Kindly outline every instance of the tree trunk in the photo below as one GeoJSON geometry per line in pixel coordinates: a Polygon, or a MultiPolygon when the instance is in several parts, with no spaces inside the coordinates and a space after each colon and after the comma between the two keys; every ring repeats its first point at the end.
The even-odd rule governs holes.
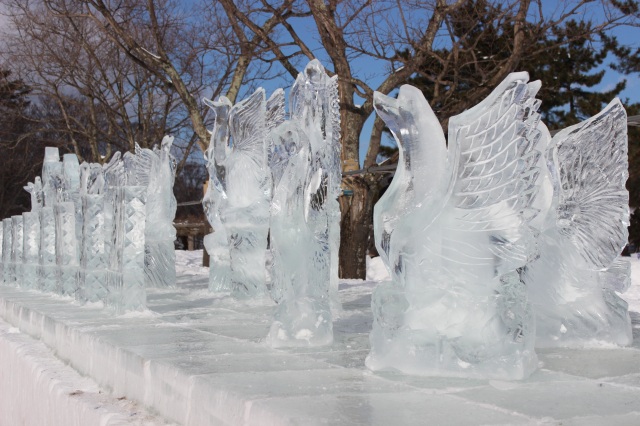
{"type": "Polygon", "coordinates": [[[366,279],[366,257],[369,244],[369,237],[372,225],[374,203],[377,198],[378,188],[377,178],[373,176],[350,176],[342,180],[344,193],[339,199],[341,211],[341,241],[339,255],[340,261],[339,274],[341,278],[366,279]]]}

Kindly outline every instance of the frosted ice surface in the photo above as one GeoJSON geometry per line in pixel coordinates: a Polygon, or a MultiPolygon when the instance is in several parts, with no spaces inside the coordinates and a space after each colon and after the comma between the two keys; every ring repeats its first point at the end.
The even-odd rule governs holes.
{"type": "Polygon", "coordinates": [[[23,220],[21,215],[16,215],[11,217],[12,223],[12,246],[11,261],[13,269],[12,283],[20,285],[22,284],[23,272],[23,220]]]}
{"type": "Polygon", "coordinates": [[[47,292],[55,292],[57,283],[56,252],[56,232],[54,208],[49,206],[45,206],[39,211],[40,223],[40,242],[39,251],[38,284],[38,289],[47,292]]]}
{"type": "Polygon", "coordinates": [[[107,284],[107,272],[108,263],[106,238],[107,232],[105,225],[104,194],[84,194],[82,198],[82,207],[84,219],[83,226],[83,237],[81,245],[81,256],[79,280],[79,289],[78,300],[83,301],[97,302],[106,300],[108,291],[107,284]]]}
{"type": "Polygon", "coordinates": [[[64,184],[64,175],[63,164],[60,160],[58,148],[52,147],[45,147],[45,155],[42,172],[42,181],[44,197],[44,205],[51,207],[59,201],[62,201],[62,191],[64,184]]]}
{"type": "Polygon", "coordinates": [[[14,281],[14,270],[12,262],[12,218],[6,218],[2,220],[3,228],[2,252],[3,274],[3,283],[6,285],[11,285],[14,281]]]}
{"type": "Polygon", "coordinates": [[[372,295],[373,329],[370,336],[371,349],[365,364],[372,370],[395,369],[412,374],[517,379],[527,377],[537,366],[534,344],[534,320],[524,285],[516,272],[534,256],[532,235],[528,224],[537,212],[532,206],[539,186],[539,158],[541,153],[537,145],[545,128],[539,125],[537,92],[540,82],[528,83],[527,73],[510,74],[480,105],[450,119],[448,149],[439,123],[421,92],[412,86],[401,86],[397,100],[376,92],[373,106],[397,139],[400,154],[398,167],[391,185],[374,208],[374,227],[376,246],[391,275],[391,281],[380,284],[372,295]]]}
{"type": "Polygon", "coordinates": [[[115,207],[112,243],[109,262],[108,281],[109,294],[107,302],[117,314],[127,311],[144,309],[146,305],[146,296],[144,267],[145,245],[146,191],[145,186],[120,186],[115,189],[115,207]]]}
{"type": "Polygon", "coordinates": [[[334,155],[340,152],[338,133],[339,118],[332,102],[338,97],[335,79],[329,78],[319,62],[313,60],[297,78],[291,94],[291,120],[277,127],[270,136],[270,163],[273,173],[274,189],[271,211],[271,234],[272,272],[271,295],[278,304],[267,340],[271,346],[317,346],[331,344],[333,340],[333,329],[331,307],[332,296],[337,296],[337,270],[333,270],[333,260],[338,257],[334,245],[339,242],[339,231],[332,228],[339,216],[336,212],[340,173],[339,164],[334,155]]]}
{"type": "Polygon", "coordinates": [[[625,291],[630,284],[630,264],[617,256],[627,242],[628,210],[628,192],[624,186],[628,175],[626,114],[620,101],[616,99],[597,115],[581,123],[563,130],[555,135],[547,154],[553,188],[553,195],[538,242],[540,249],[540,258],[525,268],[522,275],[527,285],[536,315],[537,346],[580,346],[595,340],[624,345],[631,344],[631,325],[626,303],[615,293],[625,291]]]}
{"type": "Polygon", "coordinates": [[[26,288],[37,288],[38,280],[38,276],[37,272],[39,263],[40,226],[39,209],[31,212],[26,212],[22,214],[23,222],[23,277],[22,286],[26,288]]]}
{"type": "Polygon", "coordinates": [[[41,178],[37,176],[34,183],[30,182],[23,188],[30,193],[31,199],[31,211],[37,211],[44,206],[44,195],[42,183],[41,178]]]}
{"type": "Polygon", "coordinates": [[[76,297],[77,288],[77,276],[79,263],[78,240],[76,234],[76,225],[75,204],[72,201],[57,203],[54,208],[55,224],[55,247],[57,271],[57,281],[56,289],[59,295],[76,297]]]}

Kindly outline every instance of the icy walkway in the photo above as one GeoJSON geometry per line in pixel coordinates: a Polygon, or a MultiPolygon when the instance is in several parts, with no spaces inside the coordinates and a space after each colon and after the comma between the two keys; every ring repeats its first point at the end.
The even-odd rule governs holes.
{"type": "MultiPolygon", "coordinates": [[[[374,374],[364,368],[364,359],[368,351],[368,333],[371,325],[370,294],[374,282],[343,282],[340,289],[345,313],[335,321],[335,341],[334,346],[318,350],[273,350],[260,343],[267,332],[273,307],[267,302],[240,303],[228,298],[216,297],[204,290],[206,279],[203,268],[179,268],[180,290],[151,292],[148,296],[150,312],[135,316],[110,318],[97,307],[81,307],[67,300],[0,286],[0,317],[23,333],[42,340],[63,361],[111,392],[112,398],[122,397],[139,402],[171,421],[188,425],[242,424],[357,425],[495,424],[640,425],[640,320],[637,283],[631,292],[635,342],[632,348],[600,347],[582,350],[546,350],[538,352],[543,366],[529,380],[517,382],[408,377],[392,373],[374,374]]],[[[0,324],[0,354],[10,335],[0,324]]],[[[3,355],[0,359],[0,378],[8,368],[3,355]]]]}

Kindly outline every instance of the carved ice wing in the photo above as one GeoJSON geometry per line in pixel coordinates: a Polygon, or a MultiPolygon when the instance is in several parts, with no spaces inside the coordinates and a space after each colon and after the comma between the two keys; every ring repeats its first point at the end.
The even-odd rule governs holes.
{"type": "Polygon", "coordinates": [[[591,265],[598,269],[608,268],[627,242],[628,210],[628,192],[624,186],[628,176],[627,139],[627,122],[624,108],[618,99],[614,99],[605,109],[595,116],[583,122],[560,131],[552,140],[552,171],[556,179],[557,206],[556,210],[558,231],[571,240],[578,254],[591,265]]]}
{"type": "Polygon", "coordinates": [[[529,255],[530,243],[527,227],[523,226],[534,218],[538,212],[532,205],[539,187],[539,159],[542,154],[538,146],[544,127],[539,125],[538,108],[541,102],[534,97],[541,86],[539,82],[528,83],[528,73],[512,73],[483,101],[473,108],[451,119],[449,126],[449,155],[454,168],[454,172],[449,203],[454,207],[454,228],[471,238],[472,233],[480,233],[490,240],[490,244],[481,242],[477,247],[467,243],[467,264],[483,264],[497,262],[496,272],[502,273],[526,263],[529,255]],[[492,254],[487,257],[486,246],[492,254]]]}
{"type": "Polygon", "coordinates": [[[148,187],[149,185],[151,171],[155,162],[158,161],[158,155],[150,149],[142,148],[136,143],[135,146],[135,156],[133,159],[134,166],[132,171],[135,175],[137,185],[148,187]]]}
{"type": "Polygon", "coordinates": [[[475,107],[457,116],[451,118],[449,126],[449,154],[455,169],[451,200],[459,211],[459,220],[465,224],[464,229],[476,231],[501,230],[519,226],[537,213],[529,208],[537,190],[537,178],[540,172],[537,164],[541,153],[537,146],[540,137],[538,109],[540,102],[534,97],[540,86],[539,82],[528,83],[527,73],[512,73],[487,98],[475,107]]]}
{"type": "Polygon", "coordinates": [[[260,88],[249,97],[233,106],[230,111],[229,118],[231,133],[233,138],[232,147],[232,152],[240,152],[251,157],[256,163],[260,164],[264,155],[266,154],[264,146],[265,142],[265,119],[266,111],[265,94],[264,89],[260,88]]]}
{"type": "Polygon", "coordinates": [[[285,116],[285,94],[283,89],[279,88],[271,95],[267,101],[266,106],[266,123],[267,131],[270,132],[279,125],[284,122],[285,116]]]}

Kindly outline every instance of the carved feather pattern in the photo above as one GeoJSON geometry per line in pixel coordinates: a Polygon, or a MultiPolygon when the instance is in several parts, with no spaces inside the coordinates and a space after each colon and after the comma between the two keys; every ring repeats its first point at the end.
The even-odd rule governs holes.
{"type": "Polygon", "coordinates": [[[513,74],[504,82],[484,101],[472,109],[452,118],[449,133],[452,137],[448,155],[453,156],[452,163],[456,164],[451,201],[456,208],[456,225],[467,231],[490,231],[496,233],[491,237],[508,246],[520,237],[519,228],[538,212],[530,208],[538,189],[536,184],[540,171],[537,166],[541,153],[537,147],[541,134],[538,129],[539,117],[537,110],[541,102],[535,98],[540,83],[527,83],[527,75],[513,74]]]}
{"type": "Polygon", "coordinates": [[[264,89],[260,88],[248,98],[238,103],[231,108],[229,120],[233,141],[233,145],[232,149],[234,153],[240,152],[250,157],[261,167],[263,166],[265,151],[264,145],[265,141],[265,112],[266,106],[264,89]]]}
{"type": "Polygon", "coordinates": [[[580,256],[595,268],[602,269],[609,267],[627,242],[628,208],[628,193],[624,185],[628,177],[627,138],[626,113],[620,101],[616,98],[599,114],[581,123],[563,130],[554,136],[551,149],[552,169],[555,175],[558,198],[556,207],[557,223],[560,233],[571,240],[580,256]]]}

